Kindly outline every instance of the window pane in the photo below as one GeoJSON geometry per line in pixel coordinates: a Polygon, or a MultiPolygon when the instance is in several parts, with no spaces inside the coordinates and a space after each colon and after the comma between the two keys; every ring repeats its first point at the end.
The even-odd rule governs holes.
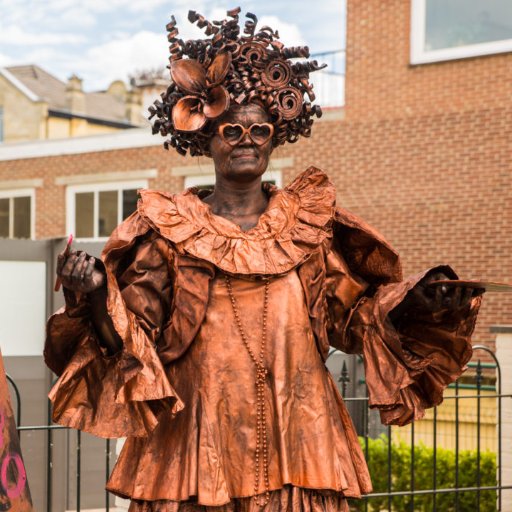
{"type": "Polygon", "coordinates": [[[103,237],[105,236],[109,236],[117,225],[118,199],[118,191],[104,191],[99,193],[99,236],[103,237]]]}
{"type": "Polygon", "coordinates": [[[87,192],[85,193],[75,193],[75,236],[78,238],[90,238],[94,237],[94,192],[87,192]]]}
{"type": "Polygon", "coordinates": [[[456,47],[502,40],[507,39],[512,39],[512,0],[426,0],[426,30],[425,51],[456,47]]]}
{"type": "Polygon", "coordinates": [[[9,237],[9,198],[4,198],[0,200],[0,237],[7,238],[9,237]]]}
{"type": "Polygon", "coordinates": [[[31,234],[31,197],[16,197],[13,199],[14,203],[14,232],[13,234],[14,238],[30,238],[31,234]]]}
{"type": "Polygon", "coordinates": [[[122,192],[123,196],[123,205],[122,218],[125,219],[135,211],[137,206],[137,190],[125,190],[122,192]]]}

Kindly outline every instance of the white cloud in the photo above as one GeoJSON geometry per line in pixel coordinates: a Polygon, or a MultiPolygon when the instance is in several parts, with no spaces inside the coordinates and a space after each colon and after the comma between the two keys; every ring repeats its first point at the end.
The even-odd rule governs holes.
{"type": "Polygon", "coordinates": [[[1,53],[0,54],[0,67],[4,67],[13,64],[13,62],[12,58],[8,56],[1,53]]]}
{"type": "Polygon", "coordinates": [[[85,42],[86,39],[83,35],[71,33],[45,32],[28,32],[22,29],[18,26],[10,26],[0,31],[0,43],[3,43],[11,45],[24,46],[61,45],[59,44],[79,44],[85,42]]]}
{"type": "Polygon", "coordinates": [[[68,8],[60,11],[56,14],[56,22],[58,19],[58,25],[67,28],[76,26],[81,32],[86,28],[90,28],[95,26],[97,22],[97,16],[89,11],[85,7],[72,5],[68,8]]]}
{"type": "Polygon", "coordinates": [[[276,16],[263,16],[258,22],[258,27],[269,26],[273,29],[279,31],[280,40],[287,46],[297,46],[304,45],[305,41],[298,26],[294,24],[285,22],[276,16]]]}
{"type": "MultiPolygon", "coordinates": [[[[274,15],[272,16],[263,16],[259,18],[257,27],[261,28],[266,25],[279,32],[280,38],[283,43],[288,46],[297,46],[305,44],[305,40],[301,33],[298,25],[284,21],[279,17],[274,15]]],[[[204,32],[195,25],[192,25],[188,20],[189,2],[185,2],[179,9],[174,8],[173,13],[177,20],[177,25],[181,38],[186,39],[195,39],[204,37],[204,32]]],[[[215,20],[221,20],[226,18],[226,14],[227,8],[218,6],[203,11],[200,5],[194,5],[194,10],[203,15],[211,22],[215,20]]],[[[245,10],[243,10],[239,21],[242,31],[245,24],[245,10]]]]}
{"type": "Polygon", "coordinates": [[[167,65],[168,44],[164,34],[158,34],[146,31],[141,31],[127,38],[114,40],[91,48],[80,58],[80,69],[76,71],[84,80],[85,89],[104,89],[114,80],[120,79],[126,80],[128,76],[138,70],[157,68],[167,65]]]}

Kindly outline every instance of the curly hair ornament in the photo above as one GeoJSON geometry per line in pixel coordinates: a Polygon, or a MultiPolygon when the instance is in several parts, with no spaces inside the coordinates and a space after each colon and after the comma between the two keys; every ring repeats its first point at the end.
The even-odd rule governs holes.
{"type": "Polygon", "coordinates": [[[257,103],[265,109],[274,127],[273,145],[277,146],[289,142],[296,142],[300,136],[310,137],[314,117],[322,117],[321,107],[311,104],[314,100],[313,86],[309,81],[309,73],[325,68],[314,61],[293,62],[289,59],[309,59],[309,50],[307,46],[286,48],[280,40],[278,32],[267,26],[257,29],[258,18],[249,12],[242,31],[239,22],[240,7],[227,11],[227,19],[211,22],[195,11],[189,11],[188,20],[204,30],[206,38],[184,41],[180,39],[174,16],[167,25],[170,56],[169,61],[171,83],[166,92],[149,108],[150,119],[154,118],[153,131],[169,138],[163,143],[166,149],[172,147],[181,154],[209,155],[208,146],[213,122],[228,110],[231,104],[257,103]]]}

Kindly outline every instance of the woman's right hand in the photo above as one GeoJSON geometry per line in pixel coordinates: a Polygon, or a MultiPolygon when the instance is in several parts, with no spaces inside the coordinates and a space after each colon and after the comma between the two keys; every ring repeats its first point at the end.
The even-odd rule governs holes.
{"type": "Polygon", "coordinates": [[[106,285],[105,272],[96,266],[96,259],[83,251],[70,251],[67,255],[65,250],[58,254],[56,272],[64,287],[75,292],[90,293],[97,291],[106,285]]]}

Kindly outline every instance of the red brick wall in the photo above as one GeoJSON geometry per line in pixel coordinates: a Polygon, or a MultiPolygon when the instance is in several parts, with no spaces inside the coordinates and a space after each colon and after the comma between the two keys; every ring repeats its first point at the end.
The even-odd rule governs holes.
{"type": "Polygon", "coordinates": [[[409,65],[410,45],[410,0],[347,0],[346,105],[347,119],[355,120],[386,119],[401,117],[417,117],[436,113],[443,114],[484,108],[488,109],[501,108],[510,102],[512,91],[512,59],[510,54],[500,54],[482,57],[413,66],[409,65]]]}
{"type": "MultiPolygon", "coordinates": [[[[340,201],[381,229],[403,255],[405,271],[409,273],[434,263],[451,262],[462,277],[482,277],[512,283],[512,179],[511,159],[512,111],[512,54],[504,54],[414,66],[410,66],[410,2],[405,0],[347,0],[347,52],[345,121],[333,141],[341,151],[333,162],[332,175],[339,188],[340,201]]],[[[495,338],[488,333],[490,324],[512,323],[512,301],[510,295],[487,295],[474,340],[489,342],[495,338]]]]}

